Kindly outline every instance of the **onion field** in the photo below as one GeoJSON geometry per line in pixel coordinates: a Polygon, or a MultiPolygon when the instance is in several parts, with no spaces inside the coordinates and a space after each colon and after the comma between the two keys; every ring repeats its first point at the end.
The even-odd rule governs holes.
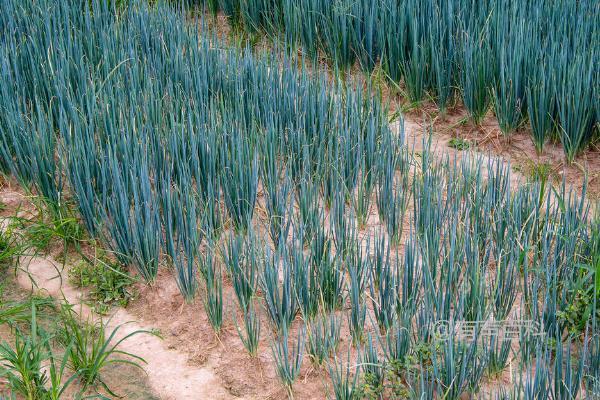
{"type": "MultiPolygon", "coordinates": [[[[314,398],[355,399],[600,399],[600,208],[596,199],[563,183],[522,179],[505,160],[474,153],[444,153],[425,131],[419,143],[409,141],[402,121],[391,125],[386,101],[374,86],[311,63],[325,54],[334,70],[347,70],[357,63],[364,70],[382,69],[390,82],[401,85],[412,103],[431,97],[442,114],[461,100],[474,122],[493,112],[505,136],[527,125],[538,152],[550,141],[560,141],[569,163],[598,138],[600,5],[593,1],[351,0],[207,0],[193,6],[226,15],[232,26],[251,34],[282,38],[274,52],[264,52],[222,41],[204,25],[210,14],[190,13],[189,7],[156,2],[2,0],[0,11],[0,167],[4,175],[37,199],[52,216],[74,215],[87,241],[109,252],[114,260],[152,288],[166,270],[179,289],[183,308],[198,306],[219,339],[234,334],[249,358],[274,370],[284,397],[306,398],[294,389],[309,373],[324,385],[314,398]],[[288,49],[301,45],[304,57],[288,49]]],[[[9,361],[0,353],[0,378],[9,361]]],[[[239,398],[268,398],[242,394],[239,398]]]]}
{"type": "Polygon", "coordinates": [[[475,0],[381,0],[373,1],[337,0],[204,0],[204,4],[214,13],[220,11],[227,15],[233,25],[249,32],[261,31],[274,36],[280,36],[290,45],[301,45],[309,57],[317,58],[321,51],[337,68],[346,69],[357,63],[365,72],[380,67],[390,81],[403,84],[409,101],[418,102],[431,97],[443,115],[460,98],[474,122],[478,123],[491,108],[505,136],[527,125],[538,153],[547,141],[560,141],[569,162],[598,134],[600,74],[598,63],[600,47],[598,43],[600,7],[596,1],[553,0],[549,1],[475,0]]]}

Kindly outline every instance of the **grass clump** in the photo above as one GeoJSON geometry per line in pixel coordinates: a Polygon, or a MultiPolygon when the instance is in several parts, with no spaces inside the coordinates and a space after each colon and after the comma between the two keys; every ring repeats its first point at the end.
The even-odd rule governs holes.
{"type": "Polygon", "coordinates": [[[31,303],[31,309],[29,333],[19,330],[15,330],[15,337],[13,345],[3,341],[0,345],[0,376],[5,376],[13,393],[18,394],[27,400],[41,400],[60,399],[65,390],[72,382],[76,374],[69,379],[63,380],[68,352],[63,356],[61,361],[57,361],[51,347],[52,337],[42,329],[38,329],[35,304],[31,303]],[[47,365],[47,372],[42,368],[47,365]]]}
{"type": "Polygon", "coordinates": [[[63,305],[61,312],[62,326],[60,330],[61,339],[68,349],[68,366],[72,371],[76,371],[84,389],[91,388],[96,389],[101,387],[112,396],[119,397],[111,389],[103,379],[102,372],[105,368],[119,364],[127,364],[141,369],[146,360],[121,349],[123,342],[134,336],[147,333],[152,334],[148,331],[137,330],[123,336],[119,336],[119,332],[124,325],[119,325],[111,330],[101,321],[86,323],[82,322],[69,305],[63,305]]]}
{"type": "Polygon", "coordinates": [[[47,251],[53,242],[58,241],[64,246],[66,251],[67,246],[72,245],[76,246],[82,242],[84,238],[84,231],[73,211],[73,209],[65,205],[58,206],[52,203],[48,200],[43,200],[36,199],[38,212],[38,217],[31,220],[26,220],[22,221],[24,226],[25,237],[30,245],[42,251],[47,251]]]}
{"type": "Polygon", "coordinates": [[[17,233],[13,229],[12,224],[8,224],[10,225],[5,229],[0,229],[0,272],[3,267],[7,267],[12,265],[17,257],[22,254],[25,249],[24,245],[19,242],[17,233]]]}
{"type": "Polygon", "coordinates": [[[11,325],[14,338],[11,342],[3,340],[0,344],[0,376],[7,379],[12,399],[21,398],[28,400],[58,400],[66,398],[67,393],[73,393],[74,399],[107,399],[96,391],[94,395],[87,389],[95,389],[99,384],[112,396],[118,397],[100,377],[100,371],[110,364],[123,363],[139,366],[140,358],[119,350],[120,344],[129,337],[141,332],[137,331],[113,343],[118,327],[106,338],[106,327],[100,322],[93,325],[82,325],[69,306],[62,305],[60,309],[53,308],[54,312],[48,312],[48,306],[54,306],[52,300],[31,298],[27,301],[3,304],[3,317],[10,316],[10,322],[20,321],[19,325],[11,325]],[[45,323],[59,315],[61,321],[54,325],[45,323]],[[114,358],[116,355],[133,357],[133,361],[129,359],[114,358]]]}

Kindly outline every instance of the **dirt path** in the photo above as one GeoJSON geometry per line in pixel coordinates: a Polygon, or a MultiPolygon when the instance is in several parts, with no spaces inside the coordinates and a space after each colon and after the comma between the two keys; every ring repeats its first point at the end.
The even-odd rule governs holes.
{"type": "MultiPolygon", "coordinates": [[[[555,186],[560,186],[564,180],[580,194],[586,185],[586,197],[595,200],[600,200],[600,148],[599,144],[593,144],[576,157],[575,161],[571,164],[565,163],[563,148],[560,143],[550,141],[546,143],[541,154],[537,153],[529,130],[525,128],[506,136],[502,135],[496,119],[490,113],[479,126],[473,124],[468,118],[468,114],[462,106],[458,106],[447,118],[433,121],[424,110],[422,115],[416,111],[405,113],[404,117],[407,126],[412,126],[421,130],[416,136],[422,137],[425,129],[431,129],[433,142],[437,144],[441,149],[450,153],[466,153],[470,151],[459,151],[452,147],[452,140],[462,141],[469,146],[472,152],[494,158],[502,159],[506,163],[510,162],[513,175],[519,175],[523,177],[530,177],[536,172],[544,172],[555,186]]],[[[434,113],[436,109],[429,109],[429,113],[434,113]]],[[[412,137],[408,131],[407,138],[412,137]]]]}
{"type": "MultiPolygon", "coordinates": [[[[469,156],[474,160],[481,161],[482,173],[483,178],[487,178],[488,172],[487,168],[489,163],[493,160],[501,161],[505,167],[511,167],[511,161],[482,149],[477,148],[466,150],[458,150],[450,146],[450,136],[434,134],[431,137],[431,151],[438,160],[442,160],[446,156],[451,162],[455,157],[458,162],[469,156]]],[[[412,116],[405,116],[403,120],[405,140],[409,149],[414,148],[415,152],[420,152],[424,150],[424,139],[427,139],[426,134],[426,128],[412,116]]],[[[521,171],[511,168],[510,175],[510,180],[511,190],[516,191],[523,183],[527,182],[527,178],[521,171]]],[[[395,134],[399,134],[401,129],[402,122],[397,121],[389,125],[395,134]]]]}
{"type": "MultiPolygon", "coordinates": [[[[133,340],[127,340],[122,343],[121,350],[135,354],[145,359],[147,363],[144,367],[151,387],[158,397],[165,400],[231,399],[235,398],[222,386],[220,381],[210,366],[197,367],[187,365],[187,355],[167,348],[161,339],[152,335],[139,335],[133,340]]],[[[70,303],[78,306],[78,310],[83,319],[94,318],[93,313],[89,307],[82,303],[82,293],[60,277],[67,275],[60,270],[62,266],[53,259],[34,256],[26,258],[21,261],[21,270],[18,274],[18,284],[24,288],[43,292],[57,299],[63,298],[70,303]]],[[[153,327],[141,325],[135,321],[135,317],[120,307],[106,322],[108,332],[120,326],[116,341],[130,333],[142,329],[149,330],[153,327]]]]}

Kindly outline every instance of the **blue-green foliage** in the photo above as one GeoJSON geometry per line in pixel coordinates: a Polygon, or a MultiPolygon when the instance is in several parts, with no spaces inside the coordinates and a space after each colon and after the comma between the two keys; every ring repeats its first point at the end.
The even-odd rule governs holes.
{"type": "MultiPolygon", "coordinates": [[[[337,174],[342,174],[346,185],[354,188],[361,170],[361,158],[374,159],[375,146],[363,157],[362,126],[378,129],[381,116],[378,104],[350,89],[328,88],[327,79],[315,79],[291,66],[295,60],[284,60],[284,69],[275,58],[255,57],[248,51],[224,50],[183,21],[181,13],[165,6],[149,7],[138,1],[116,11],[106,1],[98,0],[75,6],[67,4],[6,2],[0,15],[2,92],[0,151],[3,167],[57,205],[63,198],[64,174],[88,231],[111,247],[123,263],[133,264],[148,281],[155,278],[162,253],[166,253],[176,268],[179,286],[187,299],[194,297],[196,282],[196,252],[203,239],[217,240],[224,224],[221,204],[237,232],[246,232],[254,214],[260,180],[267,192],[273,242],[287,235],[292,198],[292,182],[302,176],[320,186],[324,181],[337,182],[337,174]],[[281,165],[290,164],[290,184],[280,187],[281,165]],[[333,173],[331,166],[342,160],[344,169],[333,173]]],[[[271,13],[254,14],[246,7],[240,12],[247,15],[271,17],[271,13]]],[[[230,2],[231,11],[240,7],[230,2]]]]}
{"type": "MultiPolygon", "coordinates": [[[[278,373],[289,389],[299,374],[306,332],[300,331],[295,349],[289,349],[288,336],[299,318],[306,320],[310,348],[323,361],[330,355],[347,320],[355,347],[370,334],[363,358],[374,366],[328,364],[337,398],[353,398],[358,395],[361,370],[376,377],[375,382],[402,384],[418,398],[458,398],[477,389],[485,371],[505,372],[507,350],[455,337],[439,337],[432,327],[495,319],[530,320],[550,336],[519,337],[521,393],[562,396],[591,385],[598,376],[598,358],[586,356],[583,336],[589,337],[589,351],[598,355],[599,220],[589,200],[564,187],[550,189],[545,182],[523,183],[512,191],[510,166],[494,159],[437,157],[426,140],[420,152],[409,150],[402,135],[392,133],[380,100],[369,90],[354,90],[319,72],[311,75],[289,56],[254,56],[251,51],[230,48],[204,35],[177,10],[135,2],[117,13],[100,0],[76,6],[69,2],[4,0],[0,14],[0,166],[46,197],[60,202],[64,192],[72,194],[88,232],[111,248],[122,263],[134,266],[145,279],[153,281],[162,262],[172,263],[180,290],[189,302],[202,286],[205,310],[216,332],[222,329],[228,292],[221,272],[224,265],[245,322],[239,334],[251,355],[258,350],[263,308],[280,338],[272,347],[278,373]],[[374,196],[382,229],[370,247],[370,205],[374,196]],[[556,350],[567,333],[573,336],[564,353],[556,350]],[[254,306],[259,295],[265,307],[254,306]]],[[[556,8],[573,7],[569,16],[589,12],[574,31],[552,25],[571,45],[552,50],[560,58],[540,57],[552,72],[531,76],[528,53],[551,47],[552,35],[545,46],[505,47],[503,35],[532,34],[521,19],[536,9],[536,24],[555,13],[539,2],[520,9],[498,5],[477,8],[474,0],[453,5],[413,0],[380,2],[396,11],[361,8],[360,2],[330,2],[322,0],[282,1],[268,13],[250,9],[273,4],[254,0],[243,6],[232,0],[224,7],[242,23],[257,26],[290,19],[289,9],[303,17],[305,5],[325,11],[291,28],[301,42],[312,40],[335,56],[340,66],[358,58],[365,69],[384,59],[384,70],[395,79],[404,79],[409,95],[420,98],[430,91],[442,107],[452,105],[458,81],[474,119],[482,117],[495,97],[495,110],[506,127],[517,127],[526,113],[535,118],[540,145],[549,130],[558,132],[570,154],[576,154],[574,145],[590,139],[587,128],[598,116],[589,117],[585,97],[594,91],[584,84],[566,85],[575,73],[567,61],[581,35],[583,47],[595,55],[587,18],[596,12],[585,0],[574,5],[555,0],[556,8]],[[399,22],[391,33],[372,21],[398,14],[399,22]],[[468,44],[456,42],[455,29],[472,30],[468,44]],[[477,53],[484,48],[493,55],[491,67],[477,53]],[[467,21],[448,21],[456,14],[467,19],[466,10],[477,14],[467,21]],[[334,12],[338,26],[322,27],[334,12]],[[433,39],[451,46],[442,50],[434,46],[433,39]],[[489,31],[480,31],[482,20],[491,24],[489,31]],[[394,31],[406,42],[394,43],[394,31]],[[508,26],[496,26],[503,17],[508,26]]],[[[573,63],[586,66],[586,82],[598,82],[589,59],[578,55],[573,63]]],[[[510,43],[525,43],[524,37],[511,37],[510,43]]]]}
{"type": "Polygon", "coordinates": [[[389,0],[367,1],[341,0],[288,0],[278,1],[214,0],[212,11],[220,9],[239,26],[253,32],[260,28],[274,36],[278,31],[288,45],[299,44],[307,51],[309,58],[315,60],[321,50],[332,65],[348,69],[356,62],[368,73],[381,65],[388,78],[397,83],[403,82],[406,96],[411,102],[419,102],[430,96],[435,101],[442,113],[452,106],[457,87],[462,92],[465,105],[475,122],[481,122],[492,102],[501,130],[509,135],[530,119],[534,142],[539,150],[555,129],[562,140],[567,160],[571,161],[587,144],[593,135],[597,135],[599,75],[595,66],[600,48],[598,44],[600,9],[594,0],[575,1],[563,0],[517,2],[509,0],[389,0]],[[239,8],[246,10],[240,18],[239,8]]]}

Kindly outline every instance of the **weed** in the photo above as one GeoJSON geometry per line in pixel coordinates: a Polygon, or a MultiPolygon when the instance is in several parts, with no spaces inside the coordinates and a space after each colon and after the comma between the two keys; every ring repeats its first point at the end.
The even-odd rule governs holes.
{"type": "Polygon", "coordinates": [[[448,146],[455,149],[460,151],[469,150],[471,147],[471,142],[462,138],[456,137],[451,139],[448,143],[448,146]]]}
{"type": "Polygon", "coordinates": [[[46,297],[32,297],[24,301],[3,301],[0,295],[0,325],[6,324],[13,328],[25,325],[32,325],[32,308],[36,307],[36,318],[40,320],[40,315],[39,311],[44,311],[41,315],[45,315],[47,311],[54,309],[54,302],[52,298],[46,297]]]}
{"type": "Polygon", "coordinates": [[[45,206],[44,203],[38,206],[39,216],[35,219],[31,221],[27,221],[25,225],[25,235],[29,244],[43,251],[48,249],[53,240],[58,240],[65,246],[78,244],[83,240],[84,232],[82,227],[70,208],[65,205],[59,206],[45,206]]]}
{"type": "Polygon", "coordinates": [[[143,358],[119,349],[123,342],[134,336],[142,334],[152,334],[148,331],[137,330],[120,337],[118,335],[123,325],[120,325],[109,331],[101,321],[86,324],[81,322],[71,306],[63,305],[61,312],[61,319],[62,323],[61,340],[70,347],[68,367],[72,370],[78,372],[78,376],[85,388],[103,387],[110,395],[117,396],[107,385],[102,378],[102,371],[106,368],[116,364],[126,364],[142,369],[141,364],[146,362],[143,358]]]}
{"type": "Polygon", "coordinates": [[[553,174],[552,165],[546,162],[542,162],[540,163],[536,163],[531,165],[528,172],[530,182],[539,182],[544,185],[551,180],[553,174]]]}
{"type": "Polygon", "coordinates": [[[49,338],[38,334],[35,311],[35,307],[31,307],[31,335],[25,335],[18,330],[15,333],[15,337],[14,350],[8,343],[4,342],[0,345],[0,359],[4,370],[3,374],[7,376],[9,384],[13,391],[22,395],[28,400],[35,400],[41,398],[46,391],[45,386],[47,380],[47,376],[42,370],[43,363],[47,358],[47,350],[49,338]]]}
{"type": "Polygon", "coordinates": [[[100,257],[90,261],[82,260],[72,266],[69,270],[69,282],[76,287],[86,288],[90,288],[89,298],[96,312],[105,314],[111,306],[116,305],[122,307],[126,307],[129,302],[135,297],[131,287],[135,280],[117,263],[112,262],[104,257],[100,257]]]}
{"type": "Polygon", "coordinates": [[[0,268],[12,265],[19,256],[23,254],[27,247],[22,241],[12,225],[10,223],[6,229],[0,229],[0,268]]]}
{"type": "Polygon", "coordinates": [[[72,348],[70,344],[66,347],[62,358],[57,358],[51,346],[52,336],[37,327],[36,303],[32,301],[29,305],[31,312],[29,319],[29,335],[18,329],[15,330],[15,341],[13,346],[4,341],[0,345],[0,376],[5,376],[13,393],[22,395],[26,400],[58,400],[62,398],[66,390],[79,375],[79,370],[66,379],[65,371],[72,348]]]}

